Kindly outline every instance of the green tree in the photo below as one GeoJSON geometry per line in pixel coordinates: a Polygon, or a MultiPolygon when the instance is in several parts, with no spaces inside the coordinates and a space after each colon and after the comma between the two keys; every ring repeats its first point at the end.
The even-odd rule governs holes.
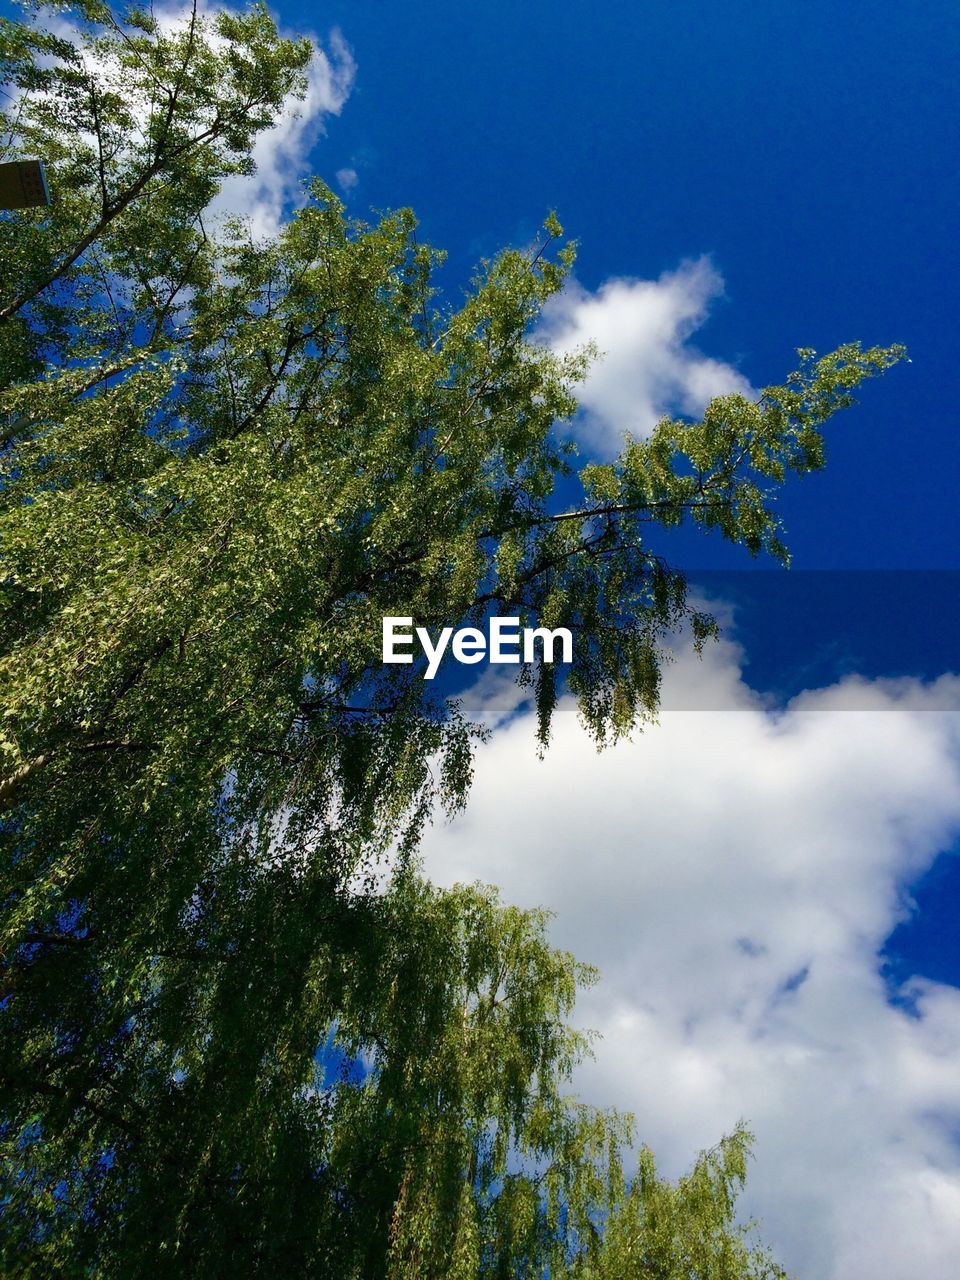
{"type": "MultiPolygon", "coordinates": [[[[65,11],[75,27],[2,21],[0,64],[9,95],[0,123],[6,156],[43,155],[56,197],[52,208],[0,218],[0,806],[3,812],[3,1080],[6,1096],[7,1271],[31,1274],[195,1273],[376,1275],[570,1274],[753,1275],[728,1212],[745,1140],[738,1134],[675,1189],[657,1182],[648,1165],[627,1189],[619,1162],[626,1122],[561,1105],[559,1089],[581,1045],[564,1024],[578,970],[546,949],[538,918],[515,916],[475,890],[437,896],[405,866],[429,813],[465,802],[475,728],[413,668],[380,664],[381,617],[412,614],[424,626],[480,620],[489,608],[577,634],[568,686],[599,743],[655,714],[663,638],[685,622],[702,642],[713,623],[688,605],[684,578],[656,552],[655,531],[690,520],[747,548],[786,559],[772,502],[784,477],[823,465],[822,424],[903,351],[847,345],[767,388],[758,401],[720,396],[697,422],[666,420],[609,466],[583,465],[557,435],[589,355],[561,359],[528,341],[531,325],[574,261],[553,216],[535,252],[506,251],[483,266],[461,307],[444,306],[433,283],[441,255],[419,243],[408,211],[362,225],[317,181],[277,237],[257,242],[241,223],[214,224],[207,210],[223,176],[249,170],[252,139],[303,86],[310,45],[281,38],[263,7],[169,26],[89,0],[65,11]],[[324,1089],[314,1055],[325,1035],[371,1068],[364,1088],[324,1089]],[[378,858],[398,847],[401,876],[387,896],[371,891],[378,858]],[[492,1012],[508,979],[515,1013],[492,1012]],[[515,1164],[527,1156],[545,1167],[541,1182],[515,1164]]],[[[552,666],[529,669],[545,745],[557,692],[552,666]]]]}
{"type": "MultiPolygon", "coordinates": [[[[283,871],[224,860],[179,947],[116,977],[139,997],[120,1026],[107,981],[90,994],[99,1015],[87,1043],[11,1099],[2,1245],[5,1275],[315,1276],[344,1278],[611,1277],[766,1279],[783,1275],[734,1221],[735,1196],[744,1177],[749,1135],[740,1129],[675,1187],[657,1178],[648,1150],[629,1184],[623,1160],[634,1133],[629,1118],[588,1108],[564,1096],[570,1072],[588,1041],[566,1025],[578,984],[592,980],[592,972],[545,943],[545,913],[507,907],[478,886],[440,893],[407,872],[384,895],[334,895],[316,868],[295,880],[283,871]],[[324,1053],[315,1057],[317,1028],[330,1029],[324,1053]],[[81,1071],[74,1060],[85,1053],[101,1060],[81,1071]]],[[[92,944],[82,932],[72,935],[71,954],[92,944]]]]}

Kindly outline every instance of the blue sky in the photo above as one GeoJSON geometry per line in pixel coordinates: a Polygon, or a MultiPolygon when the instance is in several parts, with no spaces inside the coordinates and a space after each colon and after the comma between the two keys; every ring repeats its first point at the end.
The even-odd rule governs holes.
{"type": "Polygon", "coordinates": [[[581,244],[577,275],[592,290],[611,275],[655,278],[684,259],[710,253],[727,286],[696,341],[707,353],[736,363],[756,386],[780,378],[799,345],[825,350],[847,339],[908,344],[914,363],[864,393],[864,412],[836,424],[830,472],[784,499],[798,567],[958,567],[955,335],[958,329],[957,144],[959,24],[954,4],[725,2],[572,4],[487,2],[482,5],[359,3],[279,7],[286,20],[321,30],[338,24],[354,51],[357,67],[352,94],[317,157],[325,171],[356,170],[351,206],[358,211],[409,203],[421,219],[424,236],[450,251],[445,276],[454,292],[480,254],[529,239],[550,206],[581,244]]]}
{"type": "MultiPolygon", "coordinates": [[[[442,278],[454,298],[480,255],[532,238],[546,209],[554,208],[581,245],[576,275],[588,290],[616,276],[655,278],[689,258],[708,253],[726,286],[694,340],[707,354],[732,363],[756,386],[783,376],[800,344],[824,350],[845,339],[907,343],[913,361],[864,391],[861,405],[830,428],[830,466],[824,474],[790,488],[782,501],[796,570],[870,569],[871,579],[819,577],[740,589],[740,636],[747,640],[752,684],[792,693],[805,654],[821,683],[855,665],[861,675],[934,675],[955,663],[960,632],[960,580],[948,574],[884,577],[875,571],[960,569],[957,333],[960,317],[957,220],[960,21],[951,3],[660,3],[583,5],[548,3],[423,4],[333,3],[321,8],[281,5],[285,22],[321,33],[339,26],[357,64],[349,99],[315,153],[315,164],[334,186],[338,171],[357,175],[347,201],[357,214],[408,203],[420,217],[424,236],[450,252],[442,278]]],[[[945,928],[937,932],[947,955],[931,955],[920,914],[914,934],[898,931],[898,947],[960,980],[960,937],[945,928]]],[[[679,544],[690,567],[743,567],[741,554],[696,535],[679,544]]],[[[960,884],[940,868],[936,911],[945,892],[960,906],[960,884]]]]}
{"type": "Polygon", "coordinates": [[[285,187],[311,166],[341,191],[355,214],[409,204],[420,218],[423,237],[449,252],[441,281],[454,300],[481,256],[530,240],[551,207],[580,245],[576,285],[553,317],[550,335],[596,336],[608,359],[586,392],[580,446],[602,455],[622,425],[643,428],[654,411],[687,409],[697,387],[763,386],[790,370],[795,347],[904,342],[912,355],[831,426],[828,470],[788,489],[781,503],[796,567],[791,575],[741,573],[750,563],[722,543],[682,536],[670,548],[725,608],[724,640],[699,665],[680,652],[666,694],[685,710],[598,760],[568,714],[545,763],[535,761],[529,717],[507,686],[484,676],[470,705],[499,729],[479,757],[474,801],[464,819],[428,838],[427,866],[436,879],[492,878],[515,900],[554,907],[557,939],[605,972],[583,1016],[605,1036],[584,1090],[637,1111],[641,1129],[673,1173],[745,1114],[761,1140],[751,1202],[781,1255],[807,1280],[949,1280],[960,1252],[960,935],[960,680],[960,580],[958,492],[958,158],[960,20],[955,3],[747,2],[449,4],[329,3],[320,8],[284,1],[277,9],[288,28],[313,31],[326,51],[309,104],[323,137],[289,123],[260,154],[266,175],[285,187]]]}

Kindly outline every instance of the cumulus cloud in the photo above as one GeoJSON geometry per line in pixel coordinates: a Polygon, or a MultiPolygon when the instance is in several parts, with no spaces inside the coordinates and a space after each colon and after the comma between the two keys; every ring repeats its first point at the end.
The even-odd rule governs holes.
{"type": "Polygon", "coordinates": [[[300,197],[302,180],[309,174],[308,156],[324,130],[327,117],[339,114],[352,88],[356,67],[350,48],[340,32],[334,29],[324,50],[315,39],[313,57],[308,67],[306,93],[303,100],[293,100],[285,105],[276,123],[257,137],[253,150],[256,171],[250,176],[233,176],[225,180],[214,205],[216,215],[240,216],[248,220],[255,236],[270,236],[276,233],[290,205],[300,197]]]}
{"type": "Polygon", "coordinates": [[[359,176],[355,168],[341,168],[336,173],[336,180],[342,191],[347,193],[355,188],[358,184],[359,180],[359,176]]]}
{"type": "MultiPolygon", "coordinates": [[[[210,207],[211,218],[240,217],[248,222],[255,237],[274,236],[290,207],[302,194],[301,183],[310,174],[309,154],[324,131],[327,118],[340,113],[352,90],[356,69],[352,52],[340,30],[332,30],[324,48],[315,36],[309,36],[314,51],[306,72],[306,87],[303,99],[289,99],[273,125],[256,137],[252,151],[255,173],[227,177],[210,207]]],[[[177,0],[173,3],[158,5],[151,11],[161,31],[168,32],[184,27],[190,22],[193,9],[192,0],[177,0]]],[[[68,39],[76,39],[77,31],[67,18],[54,14],[46,20],[50,30],[68,39]]],[[[229,6],[199,0],[196,13],[206,18],[229,6]]],[[[105,74],[105,69],[94,53],[85,52],[85,66],[105,74]]],[[[206,35],[214,49],[225,44],[211,29],[206,35]]],[[[146,100],[140,106],[145,121],[150,108],[146,100]]],[[[351,171],[341,171],[338,180],[351,171]]]]}
{"type": "Polygon", "coordinates": [[[644,437],[666,412],[697,416],[713,396],[733,392],[754,394],[747,380],[730,365],[704,355],[689,343],[690,336],[705,323],[712,303],[723,293],[723,279],[708,257],[689,260],[653,281],[625,277],[609,279],[592,293],[573,280],[547,306],[536,339],[563,354],[593,342],[602,354],[577,392],[584,412],[579,433],[594,453],[618,453],[624,431],[644,437]]]}
{"type": "MultiPolygon", "coordinates": [[[[910,907],[905,889],[960,832],[960,679],[948,675],[935,683],[848,681],[806,694],[778,712],[763,706],[741,679],[742,653],[726,640],[709,648],[703,663],[683,652],[666,674],[666,705],[725,706],[727,711],[669,711],[635,740],[598,755],[567,706],[545,762],[537,761],[530,713],[520,708],[481,750],[471,802],[462,819],[429,835],[425,850],[429,872],[439,883],[478,879],[499,883],[510,901],[555,909],[554,940],[602,968],[602,983],[582,1000],[579,1020],[602,1031],[596,1061],[583,1069],[577,1086],[590,1100],[631,1108],[666,1170],[675,1175],[744,1116],[759,1136],[746,1202],[783,1260],[806,1280],[951,1280],[960,1254],[960,1072],[960,991],[918,977],[891,999],[881,970],[882,943],[910,907]]],[[[502,722],[510,698],[491,686],[492,723],[502,722]]]]}
{"type": "MultiPolygon", "coordinates": [[[[340,31],[335,28],[323,46],[317,37],[309,35],[314,52],[306,72],[307,83],[304,98],[287,101],[273,126],[257,136],[251,153],[256,167],[254,174],[228,176],[212,204],[210,214],[216,218],[241,217],[248,222],[255,237],[275,235],[289,207],[301,196],[301,183],[309,174],[309,154],[324,131],[327,118],[340,113],[352,89],[356,68],[351,49],[340,31]]],[[[152,12],[162,30],[171,30],[189,23],[193,0],[175,0],[171,4],[157,5],[152,12]]],[[[205,18],[228,6],[199,0],[196,11],[205,18]]],[[[213,47],[223,44],[212,30],[207,35],[213,47]]],[[[292,34],[281,27],[281,34],[292,34]]]]}

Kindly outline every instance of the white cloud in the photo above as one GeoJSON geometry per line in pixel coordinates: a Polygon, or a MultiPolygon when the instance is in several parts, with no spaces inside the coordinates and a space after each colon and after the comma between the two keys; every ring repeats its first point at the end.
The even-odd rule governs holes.
{"type": "MultiPolygon", "coordinates": [[[[310,175],[309,154],[324,130],[326,117],[339,114],[351,92],[357,67],[351,51],[340,30],[332,29],[324,48],[315,36],[309,35],[314,52],[306,73],[307,83],[304,98],[288,100],[274,125],[257,136],[251,153],[257,170],[249,176],[234,175],[225,179],[210,209],[211,217],[242,217],[248,221],[255,236],[274,236],[291,204],[302,196],[301,182],[310,175]]],[[[156,6],[152,12],[162,30],[168,31],[185,25],[191,18],[192,0],[175,3],[156,6]]],[[[209,20],[218,10],[232,6],[200,0],[196,11],[209,20]]],[[[214,49],[225,44],[211,29],[206,35],[214,49]]],[[[281,25],[281,34],[301,37],[309,33],[285,31],[281,25]]]]}
{"type": "MultiPolygon", "coordinates": [[[[960,678],[944,677],[934,685],[853,681],[805,694],[781,714],[764,709],[741,681],[739,650],[727,641],[709,648],[702,664],[684,653],[666,673],[666,705],[727,706],[727,712],[671,711],[634,741],[598,755],[568,708],[559,715],[555,740],[544,762],[537,761],[530,713],[512,718],[481,751],[470,806],[454,825],[431,832],[425,847],[428,871],[441,883],[481,878],[502,885],[508,900],[555,909],[554,940],[602,968],[603,982],[582,1000],[578,1019],[603,1031],[597,1061],[583,1069],[578,1084],[585,1097],[635,1110],[641,1131],[673,1175],[744,1116],[759,1135],[746,1203],[785,1262],[807,1280],[953,1280],[960,1251],[960,991],[921,979],[908,985],[915,1012],[889,1003],[877,953],[905,909],[904,889],[960,831],[960,678]]],[[[494,722],[510,700],[495,693],[494,722]]]]}
{"type": "Polygon", "coordinates": [[[711,304],[723,293],[723,279],[707,257],[687,261],[654,281],[623,277],[608,280],[593,294],[573,280],[548,304],[536,338],[563,354],[593,341],[602,354],[577,392],[584,412],[579,434],[596,454],[618,453],[624,432],[645,437],[664,413],[698,415],[713,396],[733,392],[754,394],[747,380],[732,366],[704,355],[689,343],[689,338],[706,321],[711,304]]]}
{"type": "Polygon", "coordinates": [[[359,180],[359,176],[355,168],[341,168],[336,173],[336,180],[341,189],[346,193],[354,189],[358,184],[359,180]]]}
{"type": "MultiPolygon", "coordinates": [[[[325,50],[315,36],[309,36],[314,52],[306,72],[306,90],[303,99],[289,99],[273,126],[257,135],[252,152],[256,172],[247,176],[233,175],[224,180],[207,216],[215,218],[233,216],[247,219],[255,236],[274,236],[287,211],[302,195],[301,183],[310,173],[309,154],[324,130],[327,117],[340,113],[352,89],[356,68],[351,49],[339,29],[331,31],[325,50]]],[[[190,22],[193,6],[190,0],[157,6],[151,11],[161,31],[167,33],[186,26],[190,22]]],[[[55,14],[46,20],[51,31],[75,41],[78,30],[67,19],[55,14]]],[[[197,13],[208,20],[218,11],[232,6],[199,0],[197,13]]],[[[105,66],[93,53],[84,54],[86,67],[107,75],[105,66]]],[[[213,49],[223,48],[226,42],[210,29],[205,35],[213,49]]],[[[135,110],[145,122],[151,108],[145,97],[135,110]]]]}
{"type": "Polygon", "coordinates": [[[350,48],[340,32],[335,29],[328,38],[326,51],[314,39],[314,54],[308,69],[306,95],[302,101],[293,100],[284,107],[275,125],[258,136],[253,149],[256,172],[249,176],[234,176],[226,179],[214,204],[215,214],[238,216],[248,219],[255,236],[271,236],[276,233],[291,202],[296,202],[302,195],[301,182],[310,174],[309,154],[323,130],[327,116],[339,114],[352,88],[356,67],[350,48]]]}

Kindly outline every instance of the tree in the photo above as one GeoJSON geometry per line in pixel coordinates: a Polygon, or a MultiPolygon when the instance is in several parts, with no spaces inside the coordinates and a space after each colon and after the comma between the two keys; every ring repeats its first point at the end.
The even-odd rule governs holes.
{"type": "MultiPolygon", "coordinates": [[[[502,906],[493,892],[475,887],[439,892],[406,873],[384,894],[333,898],[327,884],[225,861],[215,896],[228,907],[197,911],[179,952],[156,956],[139,975],[140,1001],[121,1026],[111,1020],[112,993],[106,983],[90,994],[103,1019],[84,1049],[105,1059],[92,1090],[76,1068],[57,1070],[13,1100],[2,1252],[6,1274],[397,1277],[533,1276],[774,1278],[783,1275],[732,1219],[750,1140],[743,1129],[704,1156],[676,1187],[658,1179],[648,1150],[631,1184],[624,1175],[624,1151],[634,1136],[629,1118],[580,1106],[561,1092],[587,1041],[565,1024],[578,986],[594,974],[544,941],[545,914],[502,906]],[[248,886],[241,913],[233,915],[232,880],[248,886]],[[317,1027],[331,1027],[326,1052],[314,1058],[317,1027]]],[[[89,935],[78,934],[70,946],[83,949],[89,935]]]]}
{"type": "MultiPolygon", "coordinates": [[[[468,1104],[456,1075],[439,1077],[422,1169],[391,1162],[377,1146],[386,1107],[399,1132],[417,1132],[409,1081],[429,1080],[427,1039],[404,1048],[405,1092],[391,1093],[395,1051],[377,1050],[394,998],[377,985],[385,932],[417,977],[406,1019],[430,1019],[428,978],[475,918],[489,958],[506,921],[482,895],[432,896],[406,865],[430,812],[464,804],[475,728],[413,668],[380,664],[381,617],[408,614],[427,627],[481,619],[490,608],[578,636],[567,685],[600,743],[655,714],[663,639],[685,621],[702,643],[713,623],[689,605],[683,575],[663,561],[649,535],[688,519],[748,549],[787,559],[772,502],[784,477],[823,465],[822,426],[861,382],[900,359],[900,347],[802,352],[800,369],[753,401],[736,395],[715,398],[699,422],[666,420],[609,466],[581,465],[553,428],[576,409],[574,389],[590,354],[562,359],[528,341],[530,326],[574,262],[553,215],[535,252],[506,251],[482,267],[462,307],[443,305],[432,283],[442,255],[419,243],[409,211],[361,225],[319,181],[276,238],[258,243],[241,223],[214,224],[207,209],[224,175],[249,170],[251,142],[302,83],[310,45],[280,38],[264,8],[165,25],[88,0],[70,9],[76,32],[3,21],[0,60],[12,96],[0,122],[8,155],[42,154],[56,195],[53,208],[0,219],[0,524],[3,550],[0,766],[4,871],[3,1079],[10,1099],[5,1131],[14,1217],[8,1238],[63,1274],[127,1274],[136,1246],[178,1274],[177,1244],[269,1274],[275,1250],[298,1249],[293,1269],[320,1265],[345,1208],[391,1275],[450,1274],[436,1262],[451,1204],[421,1180],[464,1197],[463,1274],[512,1274],[478,1242],[506,1204],[508,1233],[528,1214],[533,1265],[580,1275],[576,1240],[590,1230],[624,1258],[653,1175],[606,1201],[592,1183],[581,1223],[575,1183],[620,1121],[546,1118],[543,1140],[524,1127],[575,1057],[562,1021],[574,971],[554,959],[524,974],[522,1006],[544,1015],[518,1071],[515,1100],[468,1104]],[[504,1162],[509,1151],[569,1162],[562,1251],[549,1254],[538,1191],[504,1162]],[[317,1038],[333,1033],[373,1068],[371,1088],[327,1094],[315,1084],[317,1038]],[[401,876],[391,898],[363,886],[389,849],[399,847],[401,876]],[[496,1159],[483,1166],[487,1125],[506,1125],[496,1159]],[[307,1196],[336,1151],[327,1197],[307,1196]],[[572,506],[558,501],[558,481],[584,490],[572,506]],[[417,925],[446,927],[416,950],[417,925]]],[[[544,746],[557,693],[553,667],[530,670],[544,746]]],[[[455,1038],[482,990],[467,983],[434,1034],[455,1038]]],[[[724,1205],[742,1135],[703,1173],[724,1205]]],[[[653,1196],[667,1222],[689,1205],[682,1187],[653,1196]]],[[[492,961],[481,972],[493,999],[505,979],[492,961]]],[[[336,1275],[378,1274],[350,1255],[336,1275]]]]}

